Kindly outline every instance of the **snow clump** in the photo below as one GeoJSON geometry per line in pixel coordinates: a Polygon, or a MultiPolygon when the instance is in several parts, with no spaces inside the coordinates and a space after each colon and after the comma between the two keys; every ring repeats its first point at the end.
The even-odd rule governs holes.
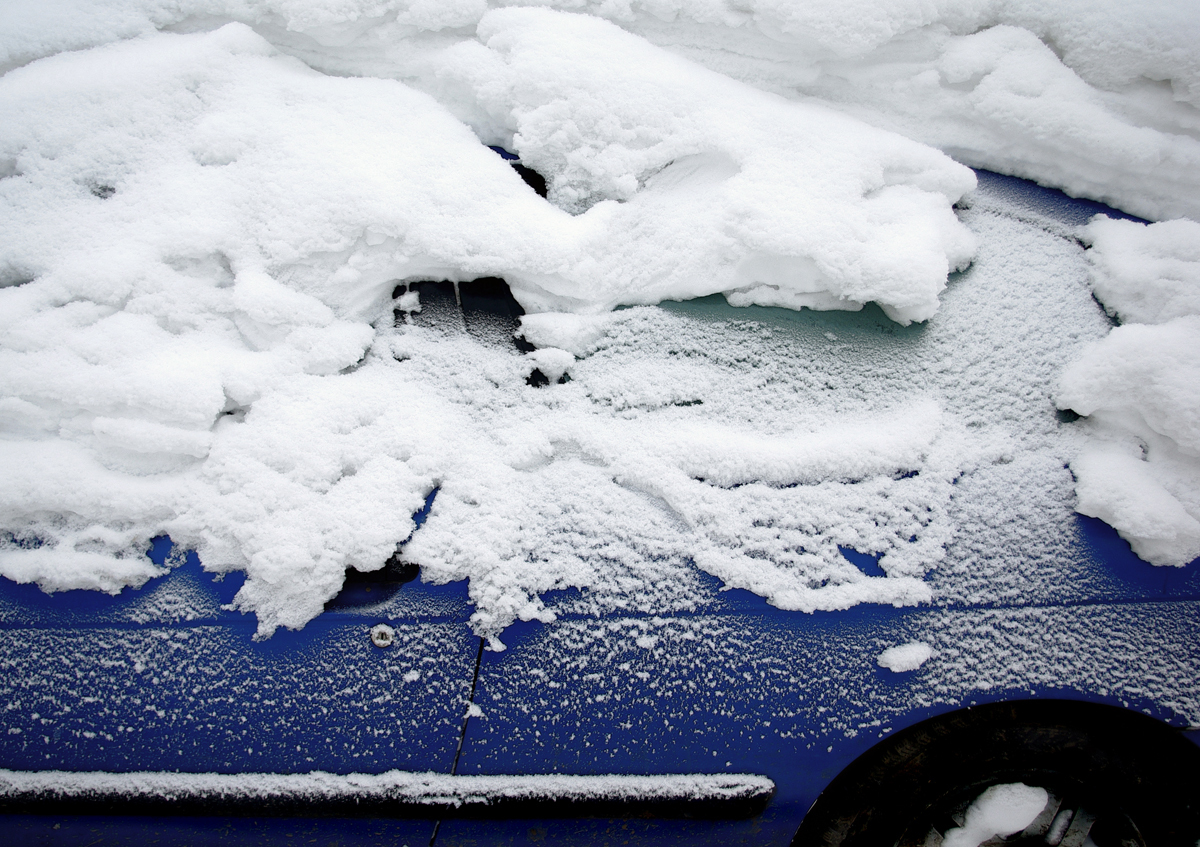
{"type": "Polygon", "coordinates": [[[992,785],[975,799],[967,810],[963,825],[949,830],[945,833],[944,847],[977,847],[995,836],[1008,836],[1022,831],[1034,821],[1046,806],[1049,796],[1045,789],[1026,785],[1022,783],[992,785]]]}
{"type": "Polygon", "coordinates": [[[900,673],[916,670],[932,657],[933,653],[931,646],[923,642],[911,642],[886,649],[877,657],[878,665],[895,673],[900,673]]]}
{"type": "Polygon", "coordinates": [[[462,41],[435,61],[442,99],[475,103],[477,132],[484,138],[508,134],[522,161],[547,177],[550,200],[580,216],[585,259],[559,278],[508,277],[517,297],[529,311],[595,311],[623,304],[648,304],[723,292],[732,303],[854,310],[874,300],[897,322],[923,321],[933,315],[948,272],[966,266],[975,242],[955,218],[949,206],[974,186],[974,176],[930,148],[870,128],[813,103],[792,103],[707,71],[597,18],[535,9],[490,11],[478,26],[480,42],[462,41]]]}
{"type": "Polygon", "coordinates": [[[1140,557],[1154,564],[1184,566],[1200,556],[1200,224],[1183,219],[1148,225],[1100,217],[1085,229],[1095,294],[1123,324],[1091,346],[1062,374],[1057,404],[1089,417],[1091,440],[1070,465],[1077,478],[1078,512],[1100,518],[1117,529],[1140,557]]]}

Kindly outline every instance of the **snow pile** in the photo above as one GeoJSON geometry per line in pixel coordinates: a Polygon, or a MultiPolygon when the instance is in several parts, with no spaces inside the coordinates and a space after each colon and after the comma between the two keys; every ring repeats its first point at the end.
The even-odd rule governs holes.
{"type": "Polygon", "coordinates": [[[1062,375],[1057,403],[1089,417],[1092,442],[1070,463],[1077,480],[1078,512],[1100,518],[1116,528],[1139,556],[1154,564],[1183,566],[1200,556],[1200,224],[1182,220],[1147,225],[1099,217],[1086,228],[1095,294],[1113,314],[1126,322],[1086,350],[1062,375]]]}
{"type": "Polygon", "coordinates": [[[1200,17],[1193,4],[1161,0],[1066,0],[1050,3],[1027,0],[894,0],[890,2],[784,2],[761,0],[749,3],[673,3],[669,17],[701,22],[695,29],[654,23],[653,17],[666,11],[658,4],[636,4],[644,12],[623,24],[729,75],[769,89],[821,99],[865,119],[940,148],[967,164],[1033,179],[1149,217],[1200,216],[1200,61],[1194,46],[1200,39],[1200,17]]]}
{"type": "MultiPolygon", "coordinates": [[[[404,550],[430,580],[470,579],[477,631],[493,638],[513,619],[552,618],[543,593],[578,588],[595,607],[655,613],[701,603],[699,569],[791,609],[838,609],[860,602],[917,603],[932,596],[923,579],[953,541],[953,486],[964,473],[1010,460],[1009,434],[1051,439],[1027,419],[1002,432],[1026,405],[986,406],[977,377],[960,378],[950,360],[980,328],[955,317],[927,351],[938,359],[871,394],[853,373],[819,385],[791,360],[788,380],[768,381],[766,358],[737,355],[758,325],[727,333],[649,309],[610,309],[722,293],[731,304],[855,311],[875,302],[898,325],[934,320],[949,272],[968,263],[976,244],[951,207],[976,184],[972,173],[937,150],[861,120],[891,126],[976,162],[1045,178],[1152,213],[1193,208],[1196,66],[1179,16],[1135,16],[1115,7],[1075,17],[1013,3],[655,3],[490,9],[487,3],[319,2],[312,0],[17,0],[0,15],[0,494],[0,574],[49,589],[137,587],[162,572],[141,558],[149,538],[164,532],[197,549],[208,570],[248,574],[234,605],[259,617],[261,633],[305,624],[339,590],[346,568],[378,569],[414,531],[411,515],[437,488],[431,519],[404,550]],[[482,339],[455,310],[441,315],[405,283],[503,276],[527,313],[520,330],[540,349],[521,356],[506,338],[482,339]],[[548,203],[484,144],[505,145],[548,179],[548,203]],[[877,557],[882,576],[847,562],[842,547],[877,557]],[[552,384],[543,393],[524,382],[536,370],[552,384]],[[1172,100],[1145,79],[1172,80],[1172,100]],[[412,320],[394,327],[392,306],[412,320]]],[[[1164,433],[1184,453],[1186,436],[1164,433]]]]}
{"type": "MultiPolygon", "coordinates": [[[[1052,4],[1030,0],[890,0],[883,2],[824,0],[627,0],[541,0],[536,4],[608,19],[629,32],[700,63],[721,74],[791,98],[815,98],[939,148],[969,164],[1031,178],[1153,218],[1200,215],[1200,113],[1200,64],[1194,46],[1200,39],[1200,17],[1192,4],[1163,0],[1064,0],[1052,4]]],[[[311,65],[341,75],[385,76],[434,87],[430,66],[444,66],[443,52],[474,41],[476,28],[493,7],[519,5],[511,0],[467,0],[451,3],[381,0],[330,3],[318,0],[18,0],[0,8],[0,70],[64,50],[85,48],[166,28],[210,28],[230,19],[245,22],[311,65]]]]}
{"type": "MultiPolygon", "coordinates": [[[[275,606],[300,605],[278,620],[300,626],[338,589],[345,566],[378,567],[412,529],[410,517],[432,482],[394,473],[394,426],[367,444],[348,438],[308,452],[289,435],[246,445],[228,430],[258,401],[286,405],[288,396],[345,392],[344,422],[321,420],[352,434],[397,399],[357,385],[353,375],[322,381],[361,360],[375,335],[371,326],[397,275],[448,262],[460,268],[505,239],[519,246],[520,221],[564,215],[539,200],[465,128],[426,96],[389,81],[330,79],[278,55],[258,36],[236,23],[204,36],[163,36],[56,57],[11,72],[0,80],[0,157],[12,164],[0,187],[5,287],[0,289],[0,383],[3,423],[3,528],[25,542],[0,556],[4,574],[52,589],[138,585],[150,575],[146,564],[130,565],[153,535],[173,527],[199,548],[209,569],[245,568],[280,587],[275,606]],[[337,478],[361,471],[358,481],[334,488],[337,478]],[[378,514],[370,529],[350,525],[378,514]],[[279,568],[301,575],[288,584],[279,568]]],[[[252,608],[260,577],[254,576],[243,601],[252,608]]]]}
{"type": "Polygon", "coordinates": [[[482,138],[508,137],[522,161],[547,177],[550,201],[583,217],[587,260],[564,282],[515,278],[518,300],[537,311],[569,311],[726,293],[731,303],[854,309],[875,300],[897,321],[925,320],[933,314],[948,271],[966,265],[975,245],[948,207],[975,184],[971,174],[935,152],[811,104],[789,103],[693,65],[595,18],[533,9],[489,12],[478,25],[481,44],[467,40],[439,56],[434,66],[443,101],[468,100],[478,111],[473,122],[482,138]]]}
{"type": "Polygon", "coordinates": [[[1200,15],[1180,4],[1161,3],[1152,11],[1139,4],[1043,4],[1039,14],[1017,3],[1001,5],[997,14],[949,15],[934,24],[904,32],[871,50],[818,64],[816,80],[798,85],[807,94],[841,104],[845,111],[938,147],[966,163],[1029,178],[1151,218],[1200,217],[1200,109],[1200,99],[1194,43],[1200,36],[1200,15]],[[1154,59],[1153,50],[1165,48],[1164,55],[1154,59]]]}

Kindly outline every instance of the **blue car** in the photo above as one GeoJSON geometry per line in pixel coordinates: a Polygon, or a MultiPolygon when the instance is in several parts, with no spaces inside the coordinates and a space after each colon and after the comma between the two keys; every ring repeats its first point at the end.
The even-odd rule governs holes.
{"type": "MultiPolygon", "coordinates": [[[[473,632],[466,583],[428,584],[401,551],[382,571],[349,574],[342,592],[305,628],[255,640],[255,622],[230,607],[239,581],[206,573],[195,555],[158,537],[147,555],[174,565],[168,576],[115,597],[77,590],[53,595],[0,579],[0,689],[5,710],[0,737],[0,828],[13,844],[611,845],[935,845],[946,844],[1195,845],[1200,826],[1200,566],[1154,568],[1103,522],[1074,513],[1043,480],[1071,488],[1067,467],[1035,468],[1020,450],[1000,446],[986,466],[952,476],[948,510],[956,531],[925,579],[928,598],[790,612],[697,569],[698,602],[658,613],[589,606],[574,589],[547,594],[554,621],[517,621],[502,631],[503,651],[473,632]],[[1008,785],[1037,800],[1017,829],[966,836],[982,800],[1008,785]]],[[[856,313],[731,307],[718,297],[652,307],[714,345],[652,337],[638,356],[742,357],[732,367],[833,392],[921,392],[935,385],[981,431],[1019,406],[1041,410],[1029,441],[1071,433],[1081,421],[1052,400],[1061,337],[1108,319],[1087,292],[1076,227],[1107,208],[1009,177],[980,172],[980,187],[958,211],[982,243],[976,265],[952,278],[939,316],[924,325],[899,326],[872,305],[856,313]],[[962,329],[965,314],[990,316],[962,329]]],[[[423,307],[410,320],[472,335],[481,344],[511,345],[521,312],[499,279],[453,285],[426,280],[397,287],[397,298],[416,290],[423,307]]],[[[868,578],[884,577],[876,554],[844,545],[845,564],[868,578]]],[[[417,529],[440,508],[435,488],[416,517],[417,529]]],[[[530,390],[556,391],[558,381],[534,371],[530,390]]]]}

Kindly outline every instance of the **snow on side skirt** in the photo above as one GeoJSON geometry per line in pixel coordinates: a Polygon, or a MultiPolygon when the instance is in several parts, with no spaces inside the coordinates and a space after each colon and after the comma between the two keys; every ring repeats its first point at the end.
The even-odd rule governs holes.
{"type": "Polygon", "coordinates": [[[460,775],[391,771],[381,774],[284,774],[250,773],[239,774],[146,772],[120,773],[49,771],[0,771],[0,813],[302,816],[307,817],[413,817],[640,816],[726,818],[750,817],[761,812],[775,793],[775,783],[767,777],[749,774],[621,775],[460,775]]]}

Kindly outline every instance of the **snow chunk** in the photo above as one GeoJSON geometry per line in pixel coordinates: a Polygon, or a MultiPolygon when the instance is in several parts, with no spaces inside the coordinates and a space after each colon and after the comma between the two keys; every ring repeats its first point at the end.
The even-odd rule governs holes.
{"type": "Polygon", "coordinates": [[[43,546],[33,549],[0,549],[0,575],[19,583],[35,583],[47,593],[77,589],[97,590],[116,595],[125,587],[138,588],[153,578],[164,574],[168,571],[155,565],[143,556],[120,558],[103,553],[43,546]]]}
{"type": "Polygon", "coordinates": [[[1169,467],[1155,454],[1156,461],[1123,452],[1118,445],[1103,445],[1084,450],[1070,465],[1076,476],[1077,512],[1101,519],[1118,530],[1138,556],[1153,564],[1183,566],[1200,556],[1200,521],[1196,517],[1196,498],[1188,483],[1200,477],[1200,462],[1177,456],[1178,467],[1169,467]]]}
{"type": "Polygon", "coordinates": [[[928,644],[921,642],[910,642],[886,649],[877,658],[878,665],[897,673],[912,671],[919,668],[933,656],[932,648],[928,644]]]}
{"type": "Polygon", "coordinates": [[[551,347],[546,347],[527,353],[525,357],[527,363],[531,366],[530,370],[536,369],[542,372],[551,383],[557,382],[576,361],[575,357],[571,352],[551,347]]]}
{"type": "Polygon", "coordinates": [[[1200,224],[1182,220],[1150,225],[1099,218],[1086,228],[1095,294],[1111,311],[1131,321],[1092,345],[1061,376],[1057,403],[1089,417],[1092,440],[1070,464],[1077,479],[1078,512],[1102,519],[1117,529],[1140,557],[1154,564],[1184,566],[1200,555],[1200,224]]]}
{"type": "Polygon", "coordinates": [[[1200,314],[1176,318],[1160,325],[1130,324],[1116,328],[1104,339],[1087,348],[1080,360],[1069,367],[1063,374],[1059,402],[1081,414],[1116,417],[1141,430],[1149,437],[1156,435],[1169,439],[1185,454],[1200,458],[1200,314]]]}
{"type": "Polygon", "coordinates": [[[1091,246],[1087,253],[1092,272],[1092,285],[1096,296],[1113,315],[1119,316],[1123,322],[1159,324],[1187,315],[1200,315],[1200,223],[1184,219],[1167,221],[1146,226],[1135,222],[1099,216],[1083,229],[1082,236],[1091,246]]]}
{"type": "Polygon", "coordinates": [[[1007,836],[1024,830],[1045,808],[1049,795],[1043,788],[1027,786],[1023,782],[990,786],[968,808],[963,826],[946,831],[944,843],[945,847],[976,847],[994,836],[1007,836]]]}
{"type": "Polygon", "coordinates": [[[583,315],[568,313],[545,312],[521,316],[520,333],[531,343],[539,347],[553,347],[568,351],[576,357],[582,358],[594,351],[595,346],[604,335],[609,319],[607,315],[583,315]]]}

